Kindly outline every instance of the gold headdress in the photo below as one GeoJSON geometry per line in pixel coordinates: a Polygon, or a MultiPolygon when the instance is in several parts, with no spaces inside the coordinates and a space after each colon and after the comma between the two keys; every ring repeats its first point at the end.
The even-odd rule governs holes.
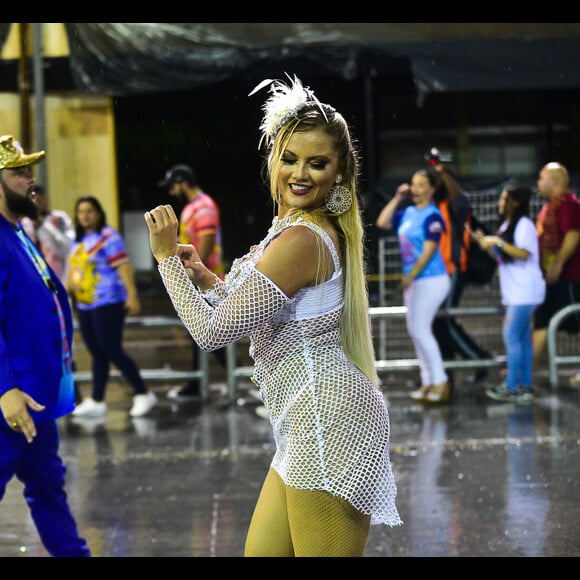
{"type": "Polygon", "coordinates": [[[11,168],[16,168],[34,164],[42,160],[45,155],[45,151],[42,151],[26,154],[18,141],[15,141],[11,135],[4,135],[0,137],[0,169],[11,168]]]}
{"type": "Polygon", "coordinates": [[[269,148],[281,127],[285,125],[292,117],[309,104],[314,104],[318,106],[324,117],[328,121],[325,111],[321,103],[309,87],[304,87],[301,82],[295,75],[293,79],[285,72],[290,82],[289,86],[279,79],[266,79],[259,83],[247,96],[251,96],[266,86],[270,85],[269,92],[273,94],[268,98],[262,107],[264,114],[260,127],[262,134],[258,148],[260,148],[264,140],[269,148]]]}

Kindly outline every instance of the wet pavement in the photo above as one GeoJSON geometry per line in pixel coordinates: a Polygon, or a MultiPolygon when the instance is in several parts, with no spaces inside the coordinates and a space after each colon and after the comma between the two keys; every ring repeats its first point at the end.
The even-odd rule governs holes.
{"type": "MultiPolygon", "coordinates": [[[[398,484],[398,506],[405,525],[398,527],[372,526],[365,557],[563,557],[580,555],[580,390],[563,384],[552,391],[545,376],[538,378],[535,402],[524,405],[497,403],[485,397],[484,389],[501,381],[493,372],[484,383],[472,384],[470,373],[457,373],[455,395],[450,405],[427,407],[410,402],[409,393],[414,389],[413,374],[399,373],[385,380],[384,391],[390,408],[392,431],[391,459],[398,484]]],[[[165,396],[171,385],[153,385],[160,402],[146,418],[129,418],[131,399],[127,385],[111,383],[107,395],[108,413],[105,419],[61,418],[61,453],[67,466],[67,491],[81,533],[85,536],[95,557],[241,557],[253,507],[274,451],[269,424],[255,413],[256,405],[249,383],[241,382],[236,402],[228,405],[224,383],[213,383],[208,403],[174,402],[165,396]]],[[[46,557],[23,498],[21,484],[13,479],[0,506],[0,557],[46,557]]]]}

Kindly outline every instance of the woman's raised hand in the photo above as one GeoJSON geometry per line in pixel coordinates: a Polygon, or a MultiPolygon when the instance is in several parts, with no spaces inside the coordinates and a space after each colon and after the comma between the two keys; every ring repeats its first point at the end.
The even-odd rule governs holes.
{"type": "Polygon", "coordinates": [[[171,205],[161,205],[149,211],[145,212],[144,217],[149,230],[150,244],[153,255],[158,263],[169,256],[178,256],[183,264],[190,279],[204,291],[215,283],[216,277],[202,262],[194,246],[190,244],[177,244],[177,237],[179,221],[171,205]]]}
{"type": "Polygon", "coordinates": [[[153,255],[158,263],[166,258],[177,254],[177,237],[179,221],[171,205],[160,205],[149,211],[145,212],[144,217],[149,230],[150,245],[153,255]]]}

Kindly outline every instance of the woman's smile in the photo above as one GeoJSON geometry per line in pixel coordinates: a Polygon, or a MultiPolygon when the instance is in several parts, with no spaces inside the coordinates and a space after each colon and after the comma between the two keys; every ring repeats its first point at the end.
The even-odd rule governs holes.
{"type": "Polygon", "coordinates": [[[312,188],[308,186],[295,184],[290,184],[289,187],[291,191],[294,195],[302,196],[308,194],[311,190],[312,188]]]}

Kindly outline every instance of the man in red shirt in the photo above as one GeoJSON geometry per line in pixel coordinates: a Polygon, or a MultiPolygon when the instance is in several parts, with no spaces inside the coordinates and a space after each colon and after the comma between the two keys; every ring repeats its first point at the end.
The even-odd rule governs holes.
{"type": "MultiPolygon", "coordinates": [[[[186,244],[192,244],[196,249],[203,263],[218,276],[223,279],[224,275],[224,266],[222,256],[220,210],[214,199],[202,190],[197,181],[192,167],[184,164],[179,164],[169,168],[164,177],[158,184],[160,188],[168,190],[169,195],[177,200],[182,206],[178,236],[179,243],[186,244]]],[[[168,397],[179,400],[196,399],[200,397],[200,389],[199,380],[193,379],[183,386],[172,389],[168,392],[168,397]]],[[[226,368],[225,348],[213,352],[222,366],[226,368]]],[[[192,359],[193,369],[198,369],[198,349],[194,342],[192,359]]]]}
{"type": "MultiPolygon", "coordinates": [[[[541,169],[537,183],[539,194],[546,202],[539,213],[536,222],[540,248],[540,259],[547,285],[545,299],[535,312],[533,337],[534,359],[536,364],[544,353],[547,341],[547,330],[551,317],[558,311],[568,305],[580,302],[580,201],[570,190],[570,181],[567,169],[559,162],[549,162],[541,169]]],[[[563,321],[559,328],[571,334],[580,333],[580,313],[576,313],[563,321]]]]}

